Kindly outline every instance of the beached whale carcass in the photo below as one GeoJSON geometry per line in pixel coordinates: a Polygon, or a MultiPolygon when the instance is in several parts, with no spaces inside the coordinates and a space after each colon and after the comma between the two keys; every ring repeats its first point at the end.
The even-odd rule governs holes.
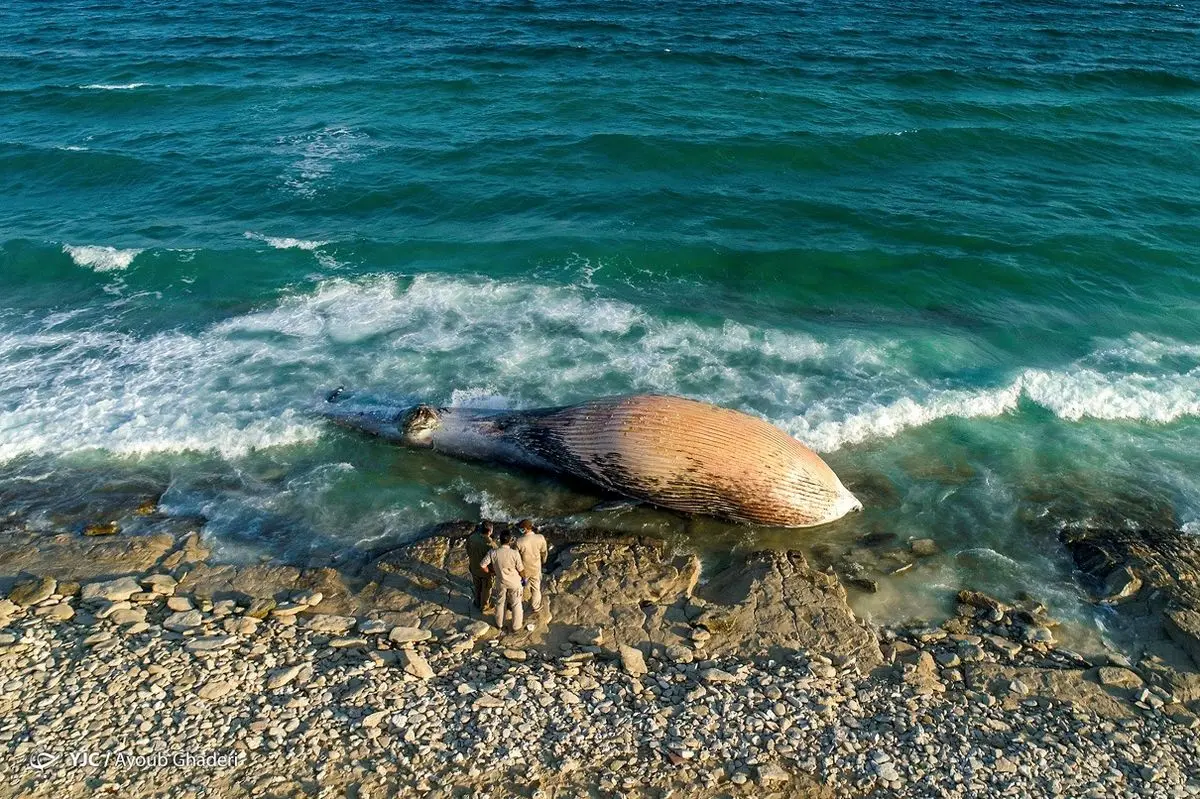
{"type": "Polygon", "coordinates": [[[420,405],[413,407],[356,401],[354,395],[338,388],[322,402],[321,413],[337,423],[413,447],[429,448],[454,457],[495,461],[570,475],[611,492],[675,510],[770,526],[805,527],[831,522],[863,506],[819,456],[775,425],[748,414],[677,396],[639,395],[602,398],[568,406],[527,410],[488,410],[420,405]]]}

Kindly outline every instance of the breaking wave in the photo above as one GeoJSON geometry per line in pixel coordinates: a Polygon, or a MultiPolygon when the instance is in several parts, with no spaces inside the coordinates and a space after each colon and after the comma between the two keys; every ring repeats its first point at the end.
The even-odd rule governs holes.
{"type": "MultiPolygon", "coordinates": [[[[255,449],[313,441],[325,428],[305,411],[315,389],[345,383],[451,404],[525,407],[572,402],[603,393],[676,392],[755,413],[775,422],[822,452],[887,437],[948,417],[993,417],[1012,412],[1024,398],[1069,421],[1092,419],[1164,423],[1200,414],[1200,351],[1188,344],[1133,336],[1058,369],[1026,369],[993,386],[973,386],[924,375],[905,340],[866,334],[822,340],[815,335],[730,321],[709,325],[654,315],[633,304],[601,297],[577,286],[554,286],[481,278],[422,275],[410,278],[329,279],[310,292],[286,295],[272,307],[237,316],[195,332],[169,331],[147,336],[107,331],[61,332],[48,317],[41,330],[0,335],[0,459],[98,448],[125,455],[201,449],[235,457],[255,449]]],[[[67,247],[75,262],[100,270],[126,268],[139,251],[67,247]]]]}
{"type": "Polygon", "coordinates": [[[133,261],[143,250],[135,248],[121,249],[109,246],[93,245],[77,245],[64,244],[62,250],[79,266],[91,269],[97,272],[106,272],[123,270],[129,267],[133,261]]]}

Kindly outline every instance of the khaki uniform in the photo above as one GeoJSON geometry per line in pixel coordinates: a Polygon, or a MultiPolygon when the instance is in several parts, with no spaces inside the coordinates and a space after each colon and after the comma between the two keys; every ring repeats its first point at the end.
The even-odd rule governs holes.
{"type": "Polygon", "coordinates": [[[470,573],[472,580],[473,604],[477,610],[484,611],[489,608],[492,603],[492,596],[494,585],[494,575],[483,570],[482,562],[487,555],[496,545],[494,540],[478,530],[470,535],[466,542],[470,573]]]}
{"type": "Polygon", "coordinates": [[[539,612],[542,604],[541,585],[542,571],[548,556],[548,547],[546,539],[543,535],[535,532],[527,532],[518,536],[516,543],[517,552],[521,553],[532,612],[539,612]]]}
{"type": "Polygon", "coordinates": [[[503,631],[506,608],[510,611],[513,631],[518,631],[523,625],[522,586],[521,581],[523,565],[520,553],[510,546],[504,545],[491,550],[484,558],[481,565],[488,567],[495,573],[498,579],[496,614],[496,626],[503,631]]]}

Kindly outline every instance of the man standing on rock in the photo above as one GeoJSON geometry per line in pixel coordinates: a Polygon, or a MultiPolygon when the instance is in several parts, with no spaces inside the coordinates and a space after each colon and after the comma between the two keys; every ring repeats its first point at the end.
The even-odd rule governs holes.
{"type": "Polygon", "coordinates": [[[491,550],[497,546],[493,534],[493,523],[485,520],[478,525],[467,539],[466,546],[472,583],[472,596],[474,608],[484,613],[491,611],[494,577],[481,564],[491,550]]]}
{"type": "Polygon", "coordinates": [[[520,522],[518,526],[520,532],[515,545],[522,557],[525,576],[530,598],[531,610],[538,614],[542,608],[541,581],[543,568],[548,556],[548,548],[546,538],[535,531],[533,523],[528,518],[520,522]]]}
{"type": "Polygon", "coordinates": [[[525,575],[522,558],[515,546],[515,534],[509,531],[503,534],[500,546],[492,550],[484,557],[481,566],[486,572],[497,575],[499,581],[496,611],[496,625],[503,632],[506,607],[510,611],[513,632],[519,631],[523,624],[522,589],[522,581],[525,575]]]}

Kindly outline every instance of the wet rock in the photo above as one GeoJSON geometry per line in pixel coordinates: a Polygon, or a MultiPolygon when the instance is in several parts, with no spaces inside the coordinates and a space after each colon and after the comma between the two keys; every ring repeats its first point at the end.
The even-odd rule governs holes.
{"type": "Polygon", "coordinates": [[[46,576],[21,582],[12,588],[8,596],[8,600],[18,606],[29,607],[45,600],[55,593],[57,582],[53,577],[46,576]]]}
{"type": "Polygon", "coordinates": [[[877,593],[879,589],[877,581],[866,577],[858,576],[847,578],[847,583],[852,586],[867,593],[877,593]]]}
{"type": "Polygon", "coordinates": [[[1060,535],[1079,569],[1089,577],[1089,586],[1100,600],[1113,603],[1125,628],[1115,630],[1113,635],[1123,635],[1176,668],[1182,668],[1187,660],[1187,670],[1193,673],[1200,665],[1200,538],[1182,530],[1148,526],[1135,529],[1126,527],[1067,529],[1060,535]]]}
{"type": "Polygon", "coordinates": [[[917,539],[910,542],[910,549],[913,555],[919,557],[930,557],[938,554],[940,550],[935,541],[929,538],[917,539]]]}
{"type": "Polygon", "coordinates": [[[978,616],[990,622],[1000,622],[1004,617],[1005,613],[1009,610],[1009,606],[990,596],[981,592],[963,590],[958,593],[958,602],[976,609],[978,616]]]}
{"type": "Polygon", "coordinates": [[[106,523],[92,523],[85,526],[82,531],[83,535],[89,537],[110,536],[118,534],[121,530],[120,525],[115,522],[108,522],[106,523]]]}
{"type": "Polygon", "coordinates": [[[1110,602],[1119,602],[1134,597],[1140,590],[1143,584],[1141,579],[1129,566],[1123,566],[1110,572],[1104,581],[1102,592],[1104,598],[1110,602]]]}

